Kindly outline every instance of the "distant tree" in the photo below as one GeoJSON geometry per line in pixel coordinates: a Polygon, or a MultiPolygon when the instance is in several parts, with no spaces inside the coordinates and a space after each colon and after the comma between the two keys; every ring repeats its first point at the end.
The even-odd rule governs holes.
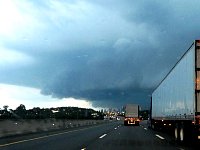
{"type": "Polygon", "coordinates": [[[4,105],[3,107],[5,111],[8,111],[8,107],[10,107],[8,105],[4,105]]]}
{"type": "Polygon", "coordinates": [[[27,113],[25,105],[21,104],[19,104],[21,105],[16,108],[15,113],[19,116],[24,119],[25,117],[26,119],[26,113],[27,113]]]}
{"type": "Polygon", "coordinates": [[[41,117],[40,113],[41,115],[41,111],[40,107],[34,107],[32,110],[34,114],[34,118],[38,119],[42,118],[41,117]]]}
{"type": "Polygon", "coordinates": [[[42,108],[44,109],[40,109],[39,116],[41,119],[49,118],[53,117],[53,114],[51,110],[46,108],[47,109],[42,108]]]}
{"type": "Polygon", "coordinates": [[[8,107],[8,105],[5,105],[3,106],[4,110],[0,110],[0,119],[7,119],[11,118],[11,114],[8,110],[9,105],[8,107]]]}

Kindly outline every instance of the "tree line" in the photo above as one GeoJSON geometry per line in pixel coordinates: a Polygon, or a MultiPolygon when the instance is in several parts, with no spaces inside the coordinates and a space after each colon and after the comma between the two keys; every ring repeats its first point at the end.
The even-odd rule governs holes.
{"type": "Polygon", "coordinates": [[[26,109],[25,105],[21,104],[14,110],[10,109],[7,109],[10,107],[7,105],[3,106],[3,109],[0,109],[0,119],[45,119],[49,118],[62,119],[102,119],[104,118],[104,114],[103,111],[96,111],[92,109],[83,108],[75,107],[66,107],[48,108],[43,108],[35,107],[31,109],[26,109]]]}

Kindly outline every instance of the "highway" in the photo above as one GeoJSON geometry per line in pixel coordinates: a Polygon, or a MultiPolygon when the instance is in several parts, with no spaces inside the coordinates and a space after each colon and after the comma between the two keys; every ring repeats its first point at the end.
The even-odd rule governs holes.
{"type": "Polygon", "coordinates": [[[125,150],[140,149],[149,150],[149,149],[153,150],[168,149],[181,150],[194,149],[190,147],[181,146],[174,143],[172,137],[166,134],[157,132],[147,128],[146,122],[144,121],[140,123],[140,126],[124,126],[122,121],[110,121],[110,123],[103,124],[99,125],[83,127],[76,128],[63,131],[50,132],[46,133],[32,134],[21,136],[17,136],[2,138],[0,140],[0,150],[125,150]]]}

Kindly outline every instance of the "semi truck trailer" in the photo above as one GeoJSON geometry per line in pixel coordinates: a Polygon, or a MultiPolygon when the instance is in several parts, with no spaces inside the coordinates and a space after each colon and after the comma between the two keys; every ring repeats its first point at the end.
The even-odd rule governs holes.
{"type": "Polygon", "coordinates": [[[139,105],[135,104],[126,104],[125,109],[125,114],[124,123],[125,127],[127,125],[139,125],[140,120],[139,117],[139,105]]]}
{"type": "Polygon", "coordinates": [[[149,126],[154,129],[160,129],[169,129],[174,137],[175,140],[181,142],[186,141],[189,139],[193,139],[200,140],[200,40],[195,40],[186,51],[165,77],[155,89],[152,93],[151,98],[150,119],[149,126]]]}

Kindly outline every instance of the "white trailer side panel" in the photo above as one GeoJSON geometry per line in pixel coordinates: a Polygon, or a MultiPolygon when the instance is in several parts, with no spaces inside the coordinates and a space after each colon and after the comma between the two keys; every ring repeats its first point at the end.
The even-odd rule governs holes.
{"type": "Polygon", "coordinates": [[[152,96],[152,119],[169,119],[174,118],[189,119],[193,118],[195,111],[195,46],[193,45],[182,58],[171,71],[168,75],[161,83],[153,93],[152,96]]]}

